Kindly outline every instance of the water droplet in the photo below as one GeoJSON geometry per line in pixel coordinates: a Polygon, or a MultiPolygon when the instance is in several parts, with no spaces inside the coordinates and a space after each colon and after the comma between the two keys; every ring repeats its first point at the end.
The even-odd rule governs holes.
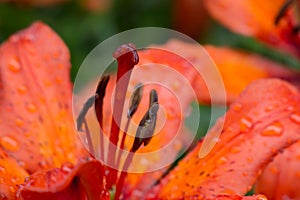
{"type": "Polygon", "coordinates": [[[269,171],[273,174],[277,174],[278,172],[278,170],[276,166],[271,166],[269,169],[269,171]]]}
{"type": "Polygon", "coordinates": [[[21,119],[16,119],[16,121],[15,122],[18,127],[22,127],[24,125],[24,121],[21,119]]]}
{"type": "Polygon", "coordinates": [[[12,151],[17,151],[19,147],[19,146],[16,140],[12,139],[11,137],[5,136],[1,138],[0,142],[1,146],[7,150],[12,151]]]}
{"type": "Polygon", "coordinates": [[[27,105],[27,110],[32,113],[36,112],[37,111],[37,107],[33,104],[31,104],[31,103],[27,105]]]}
{"type": "Polygon", "coordinates": [[[9,188],[10,192],[15,193],[16,191],[15,187],[14,186],[10,186],[9,188]]]}
{"type": "Polygon", "coordinates": [[[243,172],[243,174],[242,172],[243,176],[247,177],[248,176],[248,172],[243,172]]]}
{"type": "Polygon", "coordinates": [[[46,87],[50,87],[52,84],[53,83],[49,80],[44,80],[44,84],[46,87]]]}
{"type": "Polygon", "coordinates": [[[15,57],[13,60],[12,58],[8,64],[8,67],[10,71],[16,73],[20,71],[21,70],[21,66],[19,62],[15,57]]]}
{"type": "Polygon", "coordinates": [[[0,166],[0,173],[4,173],[6,170],[6,168],[2,166],[0,166]]]}
{"type": "Polygon", "coordinates": [[[249,130],[252,126],[252,119],[249,117],[243,117],[242,119],[241,117],[240,124],[240,128],[241,132],[244,132],[249,131],[249,130]]]}
{"type": "Polygon", "coordinates": [[[283,127],[281,123],[277,121],[275,122],[274,122],[270,125],[265,128],[261,133],[262,136],[278,136],[282,135],[283,131],[283,127]]]}
{"type": "Polygon", "coordinates": [[[46,161],[44,160],[40,161],[39,160],[38,165],[42,168],[47,168],[47,166],[48,166],[46,161]]]}
{"type": "Polygon", "coordinates": [[[238,103],[236,103],[232,105],[232,109],[235,111],[240,111],[242,108],[242,104],[238,103]]]}
{"type": "Polygon", "coordinates": [[[28,89],[25,85],[22,85],[18,87],[17,90],[20,94],[25,94],[26,93],[28,89]]]}
{"type": "Polygon", "coordinates": [[[265,109],[266,112],[269,112],[273,110],[278,107],[278,105],[272,104],[270,105],[268,105],[265,109]]]}
{"type": "Polygon", "coordinates": [[[55,81],[56,81],[57,84],[61,84],[63,80],[61,77],[56,77],[55,81]]]}
{"type": "Polygon", "coordinates": [[[295,123],[300,124],[300,114],[295,113],[290,115],[290,120],[295,123]]]}
{"type": "Polygon", "coordinates": [[[254,162],[253,161],[253,158],[251,157],[247,157],[247,161],[250,163],[254,162]]]}
{"type": "Polygon", "coordinates": [[[232,147],[234,148],[231,148],[230,152],[234,154],[239,153],[240,152],[240,148],[236,147],[232,147]]]}
{"type": "Polygon", "coordinates": [[[228,159],[226,157],[222,156],[222,158],[221,156],[217,162],[217,165],[225,164],[226,163],[228,159]]]}
{"type": "Polygon", "coordinates": [[[68,163],[64,163],[61,168],[62,171],[68,173],[72,172],[73,167],[72,163],[66,162],[68,163]]]}

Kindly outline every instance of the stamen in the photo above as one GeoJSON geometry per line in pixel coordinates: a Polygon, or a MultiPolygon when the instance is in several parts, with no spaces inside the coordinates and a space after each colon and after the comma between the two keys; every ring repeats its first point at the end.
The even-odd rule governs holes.
{"type": "Polygon", "coordinates": [[[151,90],[150,97],[149,109],[145,114],[141,121],[140,122],[133,145],[131,149],[132,152],[136,152],[140,147],[143,143],[144,145],[144,146],[148,145],[153,135],[156,124],[157,118],[157,113],[159,108],[157,92],[155,90],[151,90]]]}
{"type": "Polygon", "coordinates": [[[105,96],[106,90],[107,85],[109,81],[110,76],[103,76],[99,82],[98,87],[97,85],[96,93],[98,96],[98,97],[95,101],[95,111],[100,128],[100,144],[99,142],[100,150],[100,159],[103,159],[104,161],[104,140],[102,131],[103,125],[103,101],[105,96]]]}
{"type": "MultiPolygon", "coordinates": [[[[117,60],[118,64],[117,81],[115,92],[115,95],[113,109],[113,117],[111,125],[110,141],[115,145],[109,145],[109,151],[110,155],[108,158],[108,163],[114,165],[115,165],[116,150],[113,146],[118,144],[120,127],[122,114],[128,85],[130,78],[131,72],[134,66],[138,63],[139,59],[135,46],[132,44],[126,44],[121,46],[115,51],[113,55],[117,60]],[[119,82],[122,77],[122,83],[120,84],[119,82]]],[[[108,170],[111,172],[107,180],[107,187],[110,189],[117,179],[117,171],[111,168],[108,170]]]]}
{"type": "Polygon", "coordinates": [[[86,115],[88,111],[92,106],[94,104],[95,100],[96,99],[98,98],[98,94],[96,94],[94,95],[89,98],[88,99],[84,104],[83,107],[79,113],[79,114],[76,120],[77,124],[77,131],[82,131],[82,126],[84,122],[85,118],[86,115]]]}
{"type": "MultiPolygon", "coordinates": [[[[143,143],[145,147],[150,141],[154,133],[154,131],[156,124],[157,114],[159,107],[158,100],[158,96],[156,90],[152,89],[150,95],[149,110],[146,112],[139,125],[134,142],[134,143],[130,151],[132,153],[136,152],[143,143]],[[144,137],[147,136],[149,137],[144,137]]],[[[116,187],[115,200],[118,200],[122,191],[123,186],[127,173],[127,171],[131,162],[133,158],[133,154],[129,154],[125,161],[123,168],[123,170],[118,180],[116,187]]]]}
{"type": "Polygon", "coordinates": [[[278,25],[279,21],[282,19],[285,14],[287,10],[291,5],[294,1],[295,0],[286,0],[285,2],[280,9],[276,17],[275,18],[274,24],[277,25],[278,25]]]}
{"type": "Polygon", "coordinates": [[[141,101],[142,97],[143,89],[143,85],[140,83],[138,83],[134,88],[134,92],[131,97],[130,100],[130,104],[127,115],[127,120],[125,128],[123,133],[121,142],[120,146],[120,150],[118,154],[117,160],[116,162],[117,166],[119,166],[121,157],[121,152],[124,147],[124,145],[130,122],[130,121],[132,117],[135,113],[141,101]]]}
{"type": "Polygon", "coordinates": [[[140,103],[142,96],[143,91],[143,87],[142,83],[138,83],[134,88],[134,92],[130,99],[130,104],[127,115],[128,119],[132,118],[132,117],[136,111],[140,103]]]}
{"type": "Polygon", "coordinates": [[[81,110],[76,120],[77,122],[77,131],[82,131],[82,128],[83,124],[85,125],[86,135],[89,149],[91,154],[94,155],[94,149],[92,141],[90,132],[85,117],[88,111],[92,106],[97,98],[99,97],[97,93],[89,98],[88,99],[84,104],[82,109],[81,110]]]}
{"type": "Polygon", "coordinates": [[[90,153],[93,155],[95,155],[94,147],[92,141],[90,130],[89,131],[88,125],[86,121],[86,119],[84,119],[84,123],[86,132],[88,145],[90,153]]]}

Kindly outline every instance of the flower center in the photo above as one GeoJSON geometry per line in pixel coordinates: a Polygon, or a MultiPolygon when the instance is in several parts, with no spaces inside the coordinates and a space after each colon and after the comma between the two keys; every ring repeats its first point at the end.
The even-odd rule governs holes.
{"type": "MultiPolygon", "coordinates": [[[[108,166],[120,166],[121,152],[124,147],[125,140],[127,135],[128,128],[132,117],[137,110],[142,98],[143,92],[143,87],[142,83],[138,83],[135,87],[135,89],[130,99],[129,107],[127,113],[127,121],[122,137],[120,144],[119,142],[120,126],[122,118],[122,114],[131,73],[135,65],[138,64],[139,58],[135,46],[131,43],[120,46],[113,54],[113,57],[117,60],[118,64],[117,77],[114,96],[112,120],[109,138],[110,142],[108,148],[109,155],[106,156],[108,165],[106,165],[105,181],[106,183],[107,189],[111,189],[113,185],[116,185],[116,190],[115,199],[119,198],[122,191],[125,178],[127,174],[127,170],[132,161],[133,154],[143,145],[148,145],[153,135],[157,119],[157,113],[159,108],[157,90],[152,89],[149,95],[149,107],[140,122],[131,148],[130,149],[131,154],[129,154],[125,160],[122,171],[118,178],[118,171],[108,166]],[[114,146],[118,146],[119,143],[119,153],[114,146]]],[[[102,76],[96,89],[96,93],[89,98],[84,105],[77,118],[77,130],[79,131],[85,129],[87,137],[87,141],[91,154],[94,155],[93,144],[91,140],[91,136],[85,117],[89,109],[94,105],[96,116],[101,130],[103,130],[103,102],[107,85],[109,81],[109,76],[102,76]]],[[[104,135],[100,130],[100,157],[102,161],[105,157],[104,152],[104,135]]]]}

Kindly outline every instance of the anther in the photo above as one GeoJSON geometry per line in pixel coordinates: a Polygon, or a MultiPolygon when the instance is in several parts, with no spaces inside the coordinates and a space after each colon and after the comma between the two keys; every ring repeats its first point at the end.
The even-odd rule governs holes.
{"type": "Polygon", "coordinates": [[[134,88],[134,92],[133,94],[130,98],[130,104],[127,115],[128,118],[132,118],[132,117],[136,111],[139,105],[142,98],[143,89],[143,85],[140,83],[138,83],[134,88]]]}
{"type": "Polygon", "coordinates": [[[145,147],[147,145],[148,145],[154,133],[155,128],[157,119],[157,113],[159,108],[157,92],[153,89],[150,94],[150,99],[149,108],[142,119],[139,124],[134,142],[131,149],[132,152],[136,152],[140,147],[143,143],[145,147]]]}

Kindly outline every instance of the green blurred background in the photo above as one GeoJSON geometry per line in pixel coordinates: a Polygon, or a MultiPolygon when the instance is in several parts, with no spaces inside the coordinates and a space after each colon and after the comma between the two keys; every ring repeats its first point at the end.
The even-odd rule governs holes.
{"type": "Polygon", "coordinates": [[[30,25],[33,21],[41,20],[51,26],[65,41],[71,52],[71,60],[73,68],[71,74],[72,80],[74,80],[77,70],[86,55],[99,43],[109,37],[119,32],[133,28],[150,26],[170,28],[180,31],[192,37],[197,40],[202,44],[225,45],[257,52],[265,56],[270,57],[289,66],[296,68],[300,65],[296,60],[287,56],[280,54],[250,38],[246,38],[232,33],[211,19],[206,12],[201,0],[110,0],[70,0],[66,2],[60,2],[53,5],[45,5],[41,6],[42,2],[47,2],[43,4],[53,4],[54,0],[15,0],[18,2],[0,3],[0,42],[4,41],[10,35],[15,32],[30,25]]]}
{"type": "MultiPolygon", "coordinates": [[[[299,64],[297,60],[288,56],[277,52],[273,49],[269,48],[253,39],[234,34],[210,18],[204,8],[201,0],[95,0],[70,0],[66,2],[55,3],[54,5],[38,6],[32,4],[40,4],[45,1],[56,1],[54,0],[14,0],[17,2],[0,3],[0,42],[2,42],[15,32],[30,25],[33,21],[40,20],[46,23],[54,29],[63,39],[71,51],[71,58],[72,66],[71,77],[73,81],[78,69],[86,55],[99,43],[109,37],[122,31],[138,27],[150,27],[148,26],[171,28],[187,34],[203,44],[225,45],[258,53],[262,55],[282,63],[286,64],[286,66],[299,69],[299,64]]],[[[210,106],[200,105],[202,116],[202,124],[199,130],[199,137],[206,132],[210,118],[210,106]]],[[[196,122],[188,119],[187,124],[196,122]]],[[[190,119],[194,118],[192,112],[190,119]]],[[[199,105],[193,104],[193,107],[199,105]]]]}

